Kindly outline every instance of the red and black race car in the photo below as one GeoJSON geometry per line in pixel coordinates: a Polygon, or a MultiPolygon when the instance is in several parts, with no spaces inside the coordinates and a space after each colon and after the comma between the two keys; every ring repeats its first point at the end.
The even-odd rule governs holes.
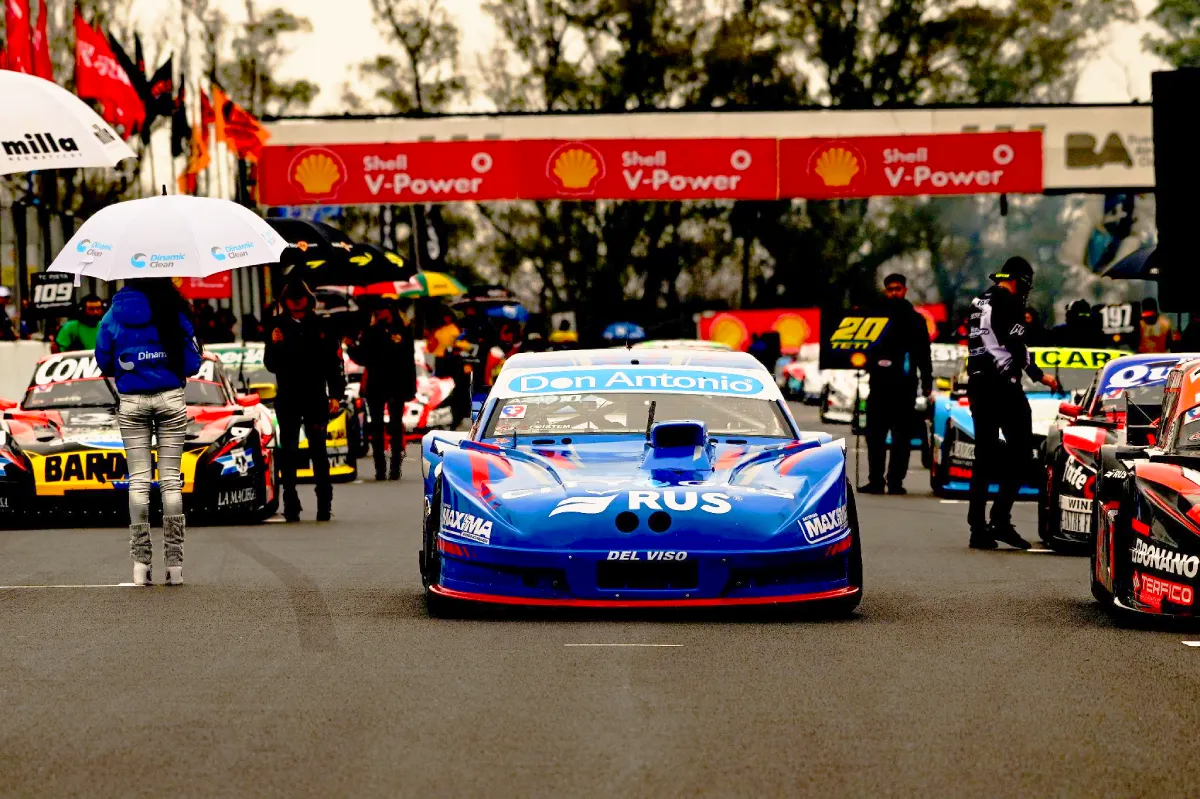
{"type": "MultiPolygon", "coordinates": [[[[120,517],[127,509],[128,474],[125,453],[116,417],[118,398],[112,382],[100,375],[91,350],[55,354],[40,360],[21,403],[0,399],[0,519],[21,525],[48,516],[108,513],[120,517]]],[[[185,507],[190,517],[260,521],[274,514],[279,502],[277,475],[271,445],[276,432],[257,395],[237,396],[216,357],[206,354],[200,372],[186,382],[185,395],[189,420],[181,466],[185,507]]]]}
{"type": "Polygon", "coordinates": [[[1051,549],[1083,553],[1090,549],[1092,541],[1092,508],[1098,459],[1103,445],[1124,445],[1145,446],[1153,443],[1153,423],[1158,417],[1168,373],[1178,364],[1200,356],[1191,354],[1141,354],[1124,356],[1113,360],[1097,371],[1092,383],[1077,402],[1064,402],[1059,407],[1058,419],[1051,424],[1041,451],[1041,461],[1045,468],[1045,479],[1039,494],[1039,537],[1051,549]]]}
{"type": "Polygon", "coordinates": [[[1172,369],[1168,376],[1153,446],[1103,445],[1091,519],[1096,531],[1091,559],[1091,588],[1096,600],[1109,607],[1158,615],[1193,616],[1200,583],[1200,360],[1191,360],[1172,369]]]}

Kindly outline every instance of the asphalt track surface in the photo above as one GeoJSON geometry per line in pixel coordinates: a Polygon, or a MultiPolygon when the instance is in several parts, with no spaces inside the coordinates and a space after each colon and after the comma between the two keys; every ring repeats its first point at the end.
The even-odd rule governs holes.
{"type": "MultiPolygon", "coordinates": [[[[426,618],[416,564],[421,502],[418,464],[411,459],[402,484],[361,483],[337,488],[333,523],[192,529],[188,542],[185,587],[36,587],[0,589],[0,795],[9,796],[760,796],[764,795],[1063,796],[1200,795],[1200,761],[1195,758],[1200,650],[1182,642],[1200,638],[1200,629],[1176,626],[1136,627],[1113,620],[1089,598],[1086,560],[1047,554],[966,549],[965,507],[930,497],[924,471],[911,472],[908,497],[861,497],[866,596],[855,618],[839,622],[737,614],[567,616],[522,614],[457,621],[426,618]]],[[[0,584],[7,586],[102,586],[130,581],[130,569],[123,529],[0,531],[0,584]]],[[[1032,536],[1034,507],[1022,505],[1016,522],[1032,536]]]]}

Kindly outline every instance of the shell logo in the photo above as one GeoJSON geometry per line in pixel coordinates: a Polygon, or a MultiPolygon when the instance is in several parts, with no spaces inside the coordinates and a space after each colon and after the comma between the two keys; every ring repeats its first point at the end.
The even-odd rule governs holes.
{"type": "Polygon", "coordinates": [[[782,351],[787,352],[797,351],[808,339],[811,330],[804,318],[797,314],[789,313],[783,313],[773,322],[772,329],[780,335],[780,347],[782,351]]]}
{"type": "Polygon", "coordinates": [[[738,317],[726,314],[721,314],[714,318],[709,328],[708,338],[713,341],[725,344],[736,350],[743,350],[749,339],[749,332],[744,322],[738,317]]]}
{"type": "Polygon", "coordinates": [[[818,176],[827,188],[846,188],[859,176],[865,173],[865,160],[859,151],[851,145],[839,142],[827,145],[815,151],[810,159],[809,172],[818,176]]]}
{"type": "Polygon", "coordinates": [[[555,184],[560,194],[575,195],[586,195],[594,193],[597,185],[605,177],[606,171],[603,157],[594,147],[581,142],[571,142],[558,147],[547,160],[547,178],[555,184]]]}
{"type": "Polygon", "coordinates": [[[347,170],[344,162],[338,154],[326,148],[308,148],[298,153],[292,160],[288,168],[288,179],[307,199],[318,200],[328,200],[335,199],[341,186],[347,182],[347,170]]]}

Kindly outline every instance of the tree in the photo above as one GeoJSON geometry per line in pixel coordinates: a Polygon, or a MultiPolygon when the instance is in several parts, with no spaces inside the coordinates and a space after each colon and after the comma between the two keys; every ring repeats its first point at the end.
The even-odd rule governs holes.
{"type": "Polygon", "coordinates": [[[1177,68],[1200,67],[1200,28],[1196,25],[1200,17],[1200,0],[1161,0],[1150,15],[1150,19],[1164,29],[1165,37],[1147,35],[1143,40],[1143,46],[1158,55],[1177,68]]]}
{"type": "MultiPolygon", "coordinates": [[[[375,98],[382,101],[389,111],[398,113],[444,111],[454,99],[465,94],[467,86],[458,69],[459,32],[437,0],[371,0],[372,11],[376,22],[382,29],[386,41],[399,50],[399,55],[381,54],[359,66],[361,76],[377,84],[375,98]]],[[[363,103],[348,89],[346,95],[355,108],[363,103]]]]}
{"type": "Polygon", "coordinates": [[[307,80],[281,81],[276,78],[281,61],[288,52],[284,38],[294,33],[311,32],[312,26],[307,18],[297,16],[280,6],[260,13],[254,0],[245,0],[246,20],[241,32],[231,40],[233,59],[220,65],[215,72],[232,97],[255,116],[278,115],[306,109],[316,97],[320,87],[307,80]]]}

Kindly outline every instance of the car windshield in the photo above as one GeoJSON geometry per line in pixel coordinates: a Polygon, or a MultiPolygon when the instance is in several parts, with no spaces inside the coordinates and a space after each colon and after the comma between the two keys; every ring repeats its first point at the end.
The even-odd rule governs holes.
{"type": "Polygon", "coordinates": [[[118,402],[108,380],[103,378],[87,378],[37,385],[33,385],[28,388],[22,407],[27,410],[38,410],[95,407],[114,407],[118,402]]]}
{"type": "Polygon", "coordinates": [[[190,406],[224,406],[230,404],[223,386],[217,382],[194,379],[189,379],[186,384],[185,391],[185,403],[190,406]]]}
{"type": "Polygon", "coordinates": [[[1121,411],[1124,407],[1124,396],[1128,394],[1130,404],[1142,406],[1160,405],[1164,394],[1167,377],[1170,371],[1180,360],[1168,359],[1162,361],[1131,364],[1106,376],[1106,380],[1099,393],[1099,411],[1121,411]]]}
{"type": "Polygon", "coordinates": [[[644,433],[648,422],[651,402],[655,402],[655,421],[698,420],[705,422],[710,433],[717,435],[737,435],[792,439],[793,434],[783,414],[775,402],[756,398],[658,393],[614,393],[542,395],[507,398],[501,401],[489,420],[484,438],[513,435],[612,434],[644,433]]]}
{"type": "Polygon", "coordinates": [[[223,365],[225,373],[238,391],[242,393],[249,393],[254,385],[276,385],[276,376],[263,365],[263,349],[256,347],[245,349],[231,349],[213,350],[223,365]]]}

